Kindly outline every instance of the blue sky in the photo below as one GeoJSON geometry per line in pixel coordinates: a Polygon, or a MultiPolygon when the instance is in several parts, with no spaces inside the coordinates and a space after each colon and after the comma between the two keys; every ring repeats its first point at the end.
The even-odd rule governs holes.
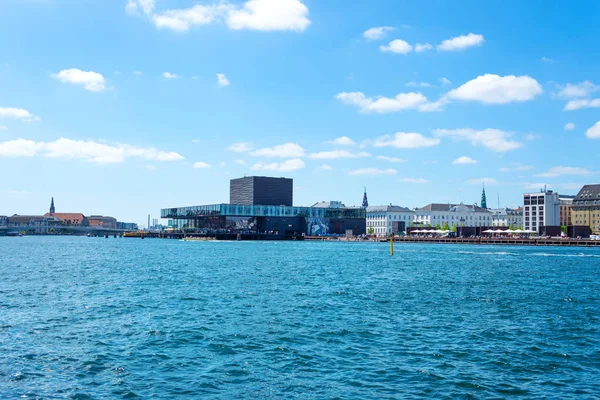
{"type": "Polygon", "coordinates": [[[563,194],[576,193],[581,185],[600,181],[597,162],[600,145],[600,54],[598,50],[600,3],[593,1],[370,1],[262,0],[219,2],[179,0],[4,0],[0,8],[0,130],[0,215],[43,213],[54,195],[58,211],[113,215],[121,220],[145,223],[147,214],[156,217],[162,207],[228,202],[229,179],[246,175],[285,176],[295,178],[295,204],[310,205],[321,200],[342,200],[348,205],[359,205],[366,185],[371,203],[417,207],[432,202],[478,202],[484,181],[490,205],[515,206],[520,205],[522,193],[547,185],[563,194]]]}

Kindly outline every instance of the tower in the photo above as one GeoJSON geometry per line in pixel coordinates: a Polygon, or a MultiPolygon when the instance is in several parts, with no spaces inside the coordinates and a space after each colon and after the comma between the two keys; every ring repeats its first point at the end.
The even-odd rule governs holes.
{"type": "Polygon", "coordinates": [[[51,216],[55,213],[55,207],[53,198],[52,196],[49,212],[51,216]]]}
{"type": "Polygon", "coordinates": [[[364,189],[364,193],[363,197],[362,206],[364,208],[368,207],[368,201],[367,197],[366,186],[364,189]]]}
{"type": "Polygon", "coordinates": [[[486,198],[485,187],[483,183],[483,187],[481,199],[481,208],[487,209],[487,203],[486,198]]]}

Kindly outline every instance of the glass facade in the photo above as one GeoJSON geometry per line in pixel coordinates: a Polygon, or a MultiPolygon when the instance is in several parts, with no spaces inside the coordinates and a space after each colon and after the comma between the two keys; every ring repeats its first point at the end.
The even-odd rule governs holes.
{"type": "Polygon", "coordinates": [[[225,233],[262,233],[275,231],[279,234],[303,234],[314,235],[343,234],[348,229],[352,230],[354,235],[364,234],[366,229],[366,210],[362,208],[330,208],[254,205],[219,204],[161,209],[161,218],[173,219],[173,228],[180,230],[190,230],[208,233],[212,232],[225,233]]]}

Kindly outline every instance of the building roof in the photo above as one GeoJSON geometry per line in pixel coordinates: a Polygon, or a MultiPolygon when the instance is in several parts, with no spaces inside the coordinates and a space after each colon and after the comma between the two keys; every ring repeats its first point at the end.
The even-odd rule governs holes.
{"type": "Polygon", "coordinates": [[[340,201],[323,201],[316,203],[310,207],[319,208],[346,208],[346,206],[340,201]]]}
{"type": "Polygon", "coordinates": [[[10,224],[11,223],[28,223],[33,220],[35,220],[42,221],[46,219],[46,217],[41,215],[16,215],[16,214],[8,218],[10,224]]]}
{"type": "Polygon", "coordinates": [[[395,205],[379,205],[377,206],[369,206],[365,209],[367,213],[382,212],[413,212],[408,208],[395,205]]]}
{"type": "Polygon", "coordinates": [[[576,195],[574,199],[575,201],[586,200],[600,200],[600,184],[595,184],[593,185],[584,185],[577,195],[576,195]]]}
{"type": "Polygon", "coordinates": [[[51,216],[48,212],[45,216],[46,217],[52,216],[64,221],[65,220],[69,220],[73,221],[74,220],[82,221],[86,218],[85,217],[82,213],[53,213],[51,216]]]}
{"type": "Polygon", "coordinates": [[[495,208],[497,209],[490,209],[494,216],[503,216],[507,215],[516,216],[520,216],[524,213],[522,209],[501,208],[495,208]]]}
{"type": "Polygon", "coordinates": [[[416,209],[419,211],[431,211],[454,212],[478,212],[489,213],[490,211],[486,209],[480,207],[476,205],[454,204],[431,203],[421,208],[416,209]]]}

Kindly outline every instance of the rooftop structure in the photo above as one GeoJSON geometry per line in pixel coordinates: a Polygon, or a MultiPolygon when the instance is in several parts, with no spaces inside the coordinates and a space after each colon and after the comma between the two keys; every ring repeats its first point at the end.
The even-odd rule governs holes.
{"type": "Polygon", "coordinates": [[[369,206],[367,195],[366,186],[364,189],[364,193],[362,203],[362,207],[365,208],[369,206]]]}
{"type": "Polygon", "coordinates": [[[230,180],[230,204],[251,205],[274,205],[293,206],[293,180],[288,178],[278,178],[259,176],[251,176],[230,180]]]}

